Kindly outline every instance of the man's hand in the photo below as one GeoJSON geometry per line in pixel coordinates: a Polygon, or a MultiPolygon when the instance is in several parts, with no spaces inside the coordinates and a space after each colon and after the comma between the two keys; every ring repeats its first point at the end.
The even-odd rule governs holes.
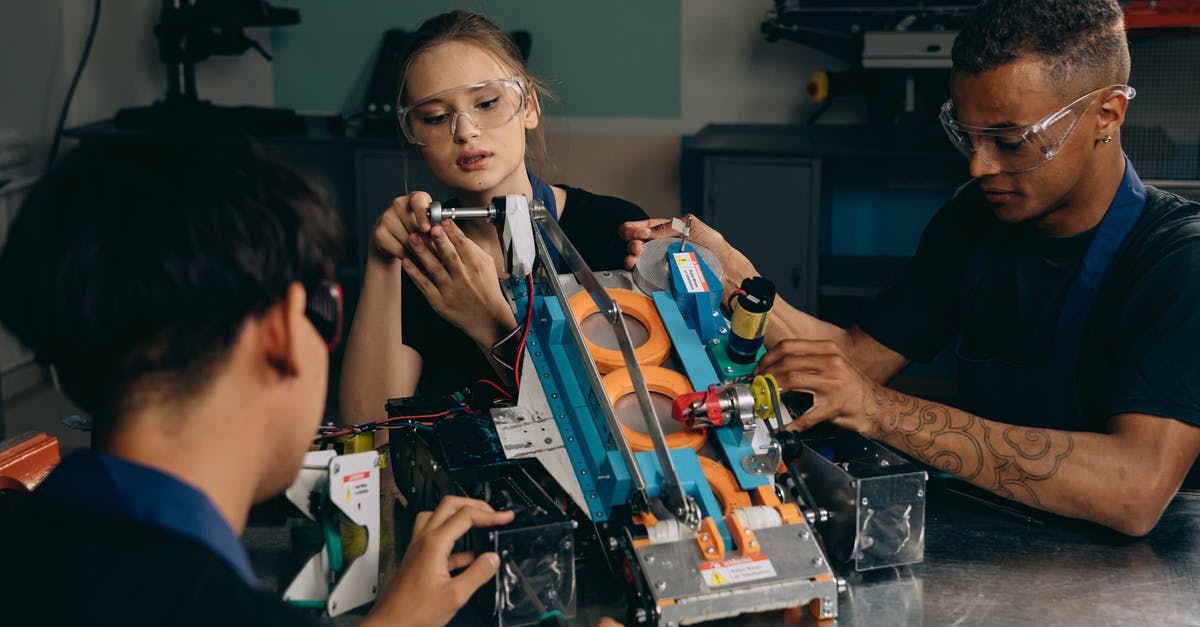
{"type": "MultiPolygon", "coordinates": [[[[681,233],[672,226],[674,218],[654,218],[640,221],[628,222],[622,224],[618,231],[621,238],[627,241],[627,255],[625,259],[625,268],[632,270],[644,247],[644,242],[649,240],[674,237],[680,237],[681,233]]],[[[690,214],[677,218],[684,222],[692,218],[689,240],[712,251],[724,263],[724,257],[735,250],[724,239],[721,234],[690,214]]]]}
{"type": "Polygon", "coordinates": [[[513,520],[512,511],[496,512],[485,502],[459,497],[446,497],[433,512],[422,512],[417,515],[411,542],[397,571],[371,613],[360,625],[399,625],[417,627],[446,625],[475,591],[494,576],[499,566],[499,556],[492,552],[476,556],[469,552],[452,553],[455,542],[473,527],[490,527],[507,524],[513,520]],[[451,571],[466,567],[458,576],[451,576],[451,571]]]}
{"type": "Polygon", "coordinates": [[[889,392],[870,378],[851,361],[835,341],[793,340],[781,341],[764,354],[755,372],[774,375],[782,391],[801,391],[813,394],[813,406],[786,426],[788,430],[803,431],[821,422],[829,421],[838,426],[877,439],[881,436],[880,421],[888,412],[881,412],[880,402],[886,403],[889,392]]]}
{"type": "Polygon", "coordinates": [[[495,260],[477,244],[465,235],[453,221],[447,221],[432,227],[427,235],[409,234],[408,245],[411,255],[403,260],[403,269],[413,283],[423,294],[436,313],[461,330],[481,346],[488,347],[516,326],[514,315],[500,287],[495,260]]]}

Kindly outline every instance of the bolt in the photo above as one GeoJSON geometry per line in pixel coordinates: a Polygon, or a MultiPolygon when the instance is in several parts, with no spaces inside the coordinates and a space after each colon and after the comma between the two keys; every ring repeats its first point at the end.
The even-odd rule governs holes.
{"type": "Polygon", "coordinates": [[[664,580],[660,580],[656,582],[656,589],[661,592],[666,590],[667,584],[664,580]]]}
{"type": "Polygon", "coordinates": [[[381,457],[376,457],[374,461],[374,466],[377,468],[381,466],[382,461],[381,457]]]}
{"type": "Polygon", "coordinates": [[[722,327],[718,329],[719,334],[723,334],[721,335],[728,333],[728,331],[726,328],[722,327]]]}
{"type": "Polygon", "coordinates": [[[719,312],[716,310],[715,309],[712,313],[712,315],[715,319],[715,317],[719,317],[719,312]]]}
{"type": "Polygon", "coordinates": [[[609,537],[609,547],[611,551],[617,551],[619,544],[615,537],[609,537]]]}
{"type": "Polygon", "coordinates": [[[438,471],[440,468],[439,464],[435,461],[431,461],[430,466],[432,471],[438,471]]]}
{"type": "Polygon", "coordinates": [[[588,475],[588,471],[585,469],[583,469],[579,472],[582,473],[580,474],[585,476],[588,475]]]}
{"type": "Polygon", "coordinates": [[[487,534],[487,540],[492,543],[495,539],[495,532],[490,530],[487,534]]]}
{"type": "Polygon", "coordinates": [[[535,351],[535,356],[537,357],[541,357],[541,355],[542,355],[540,351],[535,351]]]}
{"type": "Polygon", "coordinates": [[[813,558],[812,562],[813,566],[820,566],[824,564],[824,561],[820,556],[813,558]]]}
{"type": "Polygon", "coordinates": [[[558,397],[557,393],[552,393],[551,396],[551,398],[558,398],[558,397]]]}
{"type": "Polygon", "coordinates": [[[861,505],[866,506],[869,504],[868,498],[864,497],[861,500],[861,505]]]}
{"type": "Polygon", "coordinates": [[[706,533],[702,534],[701,535],[701,541],[704,542],[708,542],[709,540],[709,535],[706,533]]]}
{"type": "Polygon", "coordinates": [[[646,622],[648,617],[645,608],[637,608],[634,614],[635,619],[638,623],[642,623],[646,622]]]}
{"type": "Polygon", "coordinates": [[[542,377],[548,379],[550,375],[549,374],[548,372],[544,372],[542,377]]]}
{"type": "Polygon", "coordinates": [[[733,371],[733,367],[731,366],[726,366],[725,368],[725,372],[730,373],[734,372],[733,371]]]}
{"type": "Polygon", "coordinates": [[[544,443],[547,444],[552,444],[553,441],[552,438],[548,437],[544,439],[544,443]]]}
{"type": "Polygon", "coordinates": [[[505,549],[501,551],[500,555],[503,559],[504,558],[508,557],[509,553],[510,552],[506,549],[505,549]]]}
{"type": "Polygon", "coordinates": [[[653,555],[647,555],[645,558],[646,564],[650,564],[654,563],[655,559],[653,555]]]}
{"type": "Polygon", "coordinates": [[[926,492],[922,489],[918,489],[917,494],[916,493],[917,498],[924,498],[926,492]]]}
{"type": "Polygon", "coordinates": [[[574,442],[575,440],[573,436],[569,436],[568,438],[568,442],[574,442]]]}
{"type": "Polygon", "coordinates": [[[718,338],[714,338],[714,339],[710,341],[710,344],[715,346],[720,344],[720,339],[718,338]]]}
{"type": "Polygon", "coordinates": [[[573,543],[569,540],[567,540],[563,543],[562,547],[563,551],[571,549],[573,543]]]}
{"type": "Polygon", "coordinates": [[[804,540],[808,540],[810,537],[810,533],[807,529],[800,532],[800,538],[804,540]]]}
{"type": "Polygon", "coordinates": [[[715,548],[710,546],[706,548],[706,553],[711,554],[715,553],[715,548]]]}
{"type": "Polygon", "coordinates": [[[333,466],[333,473],[337,475],[340,471],[340,464],[336,463],[333,466]]]}
{"type": "Polygon", "coordinates": [[[847,582],[845,578],[841,577],[837,577],[836,580],[837,589],[839,593],[844,593],[847,589],[847,582]]]}
{"type": "Polygon", "coordinates": [[[752,548],[758,547],[756,541],[752,540],[749,543],[749,547],[752,548]]]}
{"type": "Polygon", "coordinates": [[[597,498],[597,494],[595,493],[590,493],[589,498],[592,500],[596,500],[597,498]]]}

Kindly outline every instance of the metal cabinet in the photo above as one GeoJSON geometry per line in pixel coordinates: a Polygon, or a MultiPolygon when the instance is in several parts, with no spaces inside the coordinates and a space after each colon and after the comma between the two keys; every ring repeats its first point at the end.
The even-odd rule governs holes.
{"type": "Polygon", "coordinates": [[[740,156],[709,156],[704,161],[704,181],[701,218],[722,233],[729,243],[752,259],[759,272],[774,283],[780,295],[789,303],[805,311],[817,313],[819,269],[819,234],[821,163],[820,159],[740,156]]]}

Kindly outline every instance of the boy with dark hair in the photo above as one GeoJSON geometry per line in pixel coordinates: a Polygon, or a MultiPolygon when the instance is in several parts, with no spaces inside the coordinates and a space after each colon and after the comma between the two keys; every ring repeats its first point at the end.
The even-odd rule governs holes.
{"type": "MultiPolygon", "coordinates": [[[[775,375],[785,389],[813,393],[815,404],[790,427],[802,430],[824,420],[884,442],[920,460],[1009,499],[1066,516],[1091,520],[1130,535],[1146,535],[1155,525],[1200,453],[1200,354],[1193,348],[1200,332],[1200,205],[1143,184],[1121,149],[1120,130],[1134,89],[1127,85],[1130,64],[1121,8],[1115,0],[985,0],[955,39],[950,99],[939,116],[950,141],[970,160],[970,180],[928,224],[917,251],[896,284],[882,294],[853,328],[842,330],[779,302],[767,333],[768,351],[758,369],[775,375]],[[952,344],[958,357],[959,409],[896,392],[883,386],[912,360],[925,361],[952,344]]],[[[693,240],[714,249],[723,262],[727,287],[756,274],[752,264],[710,228],[693,225],[693,240]]],[[[632,257],[641,251],[639,240],[669,235],[669,227],[651,221],[624,225],[632,257]]]]}
{"type": "MultiPolygon", "coordinates": [[[[86,624],[98,620],[126,625],[316,624],[310,616],[257,588],[239,537],[252,504],[279,493],[295,479],[324,409],[329,351],[340,332],[340,290],[333,282],[342,235],[337,216],[315,190],[289,170],[268,161],[248,142],[168,136],[85,144],[36,185],[11,227],[0,261],[0,321],[56,369],[65,392],[95,419],[94,448],[69,455],[32,494],[0,497],[0,601],[7,624],[86,624]]],[[[451,554],[455,540],[474,526],[502,525],[512,519],[475,500],[446,499],[435,512],[422,514],[402,566],[363,624],[443,624],[499,566],[496,555],[451,554]],[[466,566],[464,573],[451,578],[449,570],[466,566]]]]}

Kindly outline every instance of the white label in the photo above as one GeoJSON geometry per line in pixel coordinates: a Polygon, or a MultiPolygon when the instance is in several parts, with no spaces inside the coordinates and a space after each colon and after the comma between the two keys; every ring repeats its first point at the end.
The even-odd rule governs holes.
{"type": "Polygon", "coordinates": [[[672,253],[681,274],[685,286],[688,292],[693,293],[709,291],[709,288],[694,252],[672,253]]]}
{"type": "Polygon", "coordinates": [[[699,567],[701,577],[705,584],[711,587],[717,587],[730,584],[747,582],[774,577],[777,574],[767,555],[760,554],[752,556],[716,562],[704,562],[699,567]]]}
{"type": "Polygon", "coordinates": [[[361,499],[369,494],[370,471],[364,471],[343,476],[344,492],[345,501],[351,501],[361,499]]]}

